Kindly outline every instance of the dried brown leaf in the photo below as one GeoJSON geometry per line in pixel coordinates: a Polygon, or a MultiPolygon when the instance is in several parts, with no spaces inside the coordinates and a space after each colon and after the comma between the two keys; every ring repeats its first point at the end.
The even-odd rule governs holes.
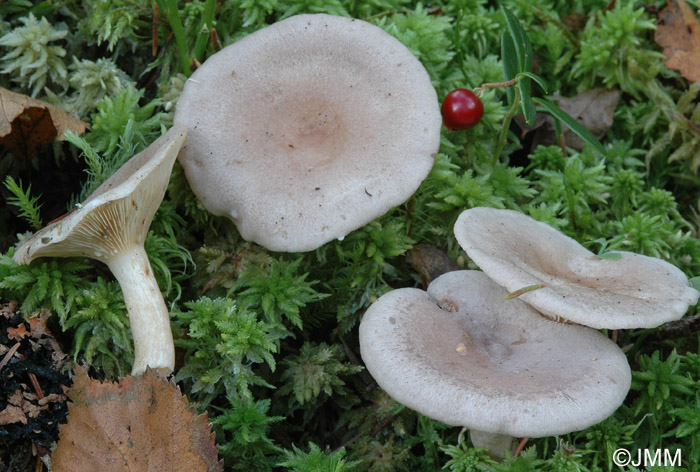
{"type": "Polygon", "coordinates": [[[593,89],[581,93],[573,97],[557,97],[556,99],[561,109],[563,110],[578,121],[595,136],[600,139],[606,134],[612,124],[614,112],[620,96],[620,92],[616,89],[593,89]]]}
{"type": "Polygon", "coordinates": [[[189,472],[220,471],[224,469],[217,456],[218,450],[206,414],[196,415],[189,406],[186,399],[175,385],[149,370],[142,376],[121,378],[118,383],[107,382],[103,383],[90,379],[83,368],[77,368],[73,387],[69,396],[73,402],[69,410],[68,423],[61,427],[58,445],[52,456],[53,472],[116,471],[185,471],[189,472]]]}
{"type": "Polygon", "coordinates": [[[49,403],[66,400],[65,396],[58,394],[51,394],[50,396],[40,399],[35,395],[19,389],[7,397],[7,405],[4,410],[0,411],[0,425],[7,425],[13,423],[21,423],[26,425],[29,418],[36,418],[45,410],[49,408],[49,403]]]}
{"type": "MultiPolygon", "coordinates": [[[[573,97],[561,97],[557,94],[553,95],[560,108],[575,119],[598,139],[603,138],[612,125],[615,110],[620,97],[620,92],[616,89],[605,89],[599,88],[583,92],[573,97]]],[[[521,128],[524,134],[535,130],[535,137],[532,144],[533,149],[540,145],[558,144],[554,128],[554,119],[549,115],[538,114],[538,121],[535,126],[529,127],[520,119],[516,118],[516,122],[521,128]],[[538,122],[542,116],[542,123],[538,122]]],[[[567,146],[580,151],[584,148],[585,143],[580,137],[568,129],[566,125],[562,124],[562,131],[567,146]]]]}
{"type": "Polygon", "coordinates": [[[16,328],[11,327],[7,329],[9,339],[13,340],[18,341],[24,338],[30,334],[25,325],[21,324],[16,328]]]}
{"type": "Polygon", "coordinates": [[[430,245],[424,245],[420,244],[413,247],[407,254],[407,261],[420,275],[424,285],[426,285],[442,274],[460,269],[457,263],[450,258],[445,252],[438,248],[430,245]]]}
{"type": "Polygon", "coordinates": [[[684,0],[669,0],[667,6],[660,12],[654,37],[656,42],[664,48],[665,62],[668,68],[679,70],[682,76],[691,81],[700,81],[700,22],[698,18],[684,0]]]}
{"type": "Polygon", "coordinates": [[[23,410],[19,407],[14,405],[8,405],[4,410],[0,411],[0,425],[5,425],[13,423],[18,423],[27,424],[27,419],[26,415],[23,410]]]}
{"type": "Polygon", "coordinates": [[[53,360],[55,361],[57,370],[61,368],[66,358],[66,354],[62,350],[61,346],[56,340],[47,325],[48,319],[52,316],[52,312],[47,309],[43,309],[39,315],[33,317],[29,320],[31,336],[43,347],[49,351],[53,360]]]}
{"type": "Polygon", "coordinates": [[[0,87],[0,144],[8,148],[17,156],[24,159],[33,159],[41,148],[55,139],[63,140],[63,135],[66,130],[70,130],[77,134],[83,134],[89,125],[73,117],[56,106],[0,87]]]}

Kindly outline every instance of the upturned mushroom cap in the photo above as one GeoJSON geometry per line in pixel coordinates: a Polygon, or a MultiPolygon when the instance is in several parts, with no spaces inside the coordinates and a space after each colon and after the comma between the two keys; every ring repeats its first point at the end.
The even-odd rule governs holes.
{"type": "Polygon", "coordinates": [[[36,258],[49,256],[60,257],[82,256],[99,260],[107,264],[120,285],[129,317],[134,344],[134,359],[132,375],[142,374],[149,366],[167,375],[174,370],[174,346],[169,320],[169,314],[144,248],[144,242],[152,219],[165,194],[174,162],[187,133],[186,129],[176,125],[140,153],[133,157],[93,192],[83,204],[39,231],[18,247],[13,259],[19,264],[27,264],[36,258]]]}
{"type": "Polygon", "coordinates": [[[458,242],[479,267],[490,277],[511,292],[533,285],[545,284],[545,287],[522,294],[519,298],[546,315],[601,329],[650,328],[682,317],[690,305],[697,303],[700,293],[691,287],[685,274],[670,263],[659,259],[619,250],[620,259],[612,260],[600,258],[569,237],[547,225],[515,211],[479,207],[464,211],[457,220],[454,230],[458,242]]]}
{"type": "Polygon", "coordinates": [[[189,78],[179,99],[174,120],[189,129],[188,141],[179,156],[193,191],[211,213],[232,218],[243,238],[277,251],[308,251],[349,233],[408,199],[431,170],[439,145],[441,120],[437,95],[423,66],[403,44],[381,29],[361,20],[319,14],[294,16],[253,33],[213,55],[189,78]]]}
{"type": "Polygon", "coordinates": [[[463,426],[483,432],[521,437],[540,437],[580,430],[605,420],[623,401],[630,386],[631,374],[627,359],[618,346],[597,331],[582,326],[561,324],[544,318],[528,305],[518,300],[504,300],[506,291],[480,271],[457,271],[442,275],[431,283],[427,292],[411,288],[394,290],[379,298],[366,312],[360,326],[361,355],[370,373],[382,388],[397,401],[429,417],[453,426],[463,426]]]}
{"type": "Polygon", "coordinates": [[[106,263],[121,250],[134,244],[142,246],[154,215],[165,194],[174,162],[187,134],[187,129],[176,125],[143,151],[133,157],[100,186],[80,205],[60,219],[46,226],[18,247],[13,258],[19,264],[27,264],[37,257],[77,257],[82,256],[99,260],[106,263]]]}

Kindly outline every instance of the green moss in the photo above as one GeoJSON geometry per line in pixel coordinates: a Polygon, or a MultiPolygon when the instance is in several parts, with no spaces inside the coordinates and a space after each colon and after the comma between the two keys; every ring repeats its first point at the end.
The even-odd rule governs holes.
{"type": "Polygon", "coordinates": [[[0,37],[0,45],[6,53],[0,58],[1,72],[10,76],[12,81],[20,85],[23,89],[31,92],[31,96],[37,96],[43,89],[45,85],[55,86],[60,88],[65,87],[67,80],[67,70],[63,58],[66,54],[66,50],[60,45],[51,43],[64,40],[68,32],[65,28],[56,28],[45,18],[38,19],[30,12],[28,16],[20,18],[21,26],[17,26],[11,31],[0,37]]]}

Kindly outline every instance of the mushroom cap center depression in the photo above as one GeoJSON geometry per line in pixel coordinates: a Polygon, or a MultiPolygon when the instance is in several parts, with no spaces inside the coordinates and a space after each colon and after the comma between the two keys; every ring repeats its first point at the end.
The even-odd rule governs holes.
{"type": "Polygon", "coordinates": [[[350,105],[337,98],[321,96],[312,84],[305,84],[286,94],[284,88],[266,92],[263,96],[260,106],[255,109],[248,123],[265,123],[262,127],[253,125],[243,131],[242,139],[250,141],[250,136],[259,135],[254,139],[262,143],[260,158],[264,164],[274,167],[283,166],[289,171],[301,178],[317,169],[327,166],[346,153],[347,149],[352,143],[353,131],[346,123],[343,116],[352,112],[350,105]]]}
{"type": "MultiPolygon", "coordinates": [[[[467,316],[456,311],[454,302],[445,299],[437,301],[443,316],[430,315],[412,318],[410,332],[416,334],[407,336],[399,329],[394,333],[403,339],[407,355],[417,355],[426,368],[434,372],[451,372],[442,379],[457,389],[463,388],[466,382],[473,391],[482,391],[484,395],[501,395],[514,398],[526,398],[532,395],[544,395],[554,400],[558,397],[568,398],[561,386],[577,384],[595,368],[596,363],[582,362],[597,357],[583,346],[571,345],[565,337],[553,335],[556,331],[543,334],[528,332],[521,326],[498,320],[492,308],[484,306],[467,316]],[[493,320],[484,324],[484,318],[493,320]]],[[[431,301],[426,299],[417,306],[406,308],[419,310],[429,314],[431,301]]],[[[609,374],[604,381],[615,384],[618,380],[609,374]]],[[[555,322],[542,319],[543,324],[555,322]]]]}
{"type": "Polygon", "coordinates": [[[194,193],[211,213],[232,217],[242,237],[276,251],[307,251],[345,235],[408,199],[431,170],[439,144],[441,119],[436,94],[426,70],[406,47],[381,29],[363,21],[325,15],[297,15],[251,34],[213,55],[190,77],[179,99],[174,121],[187,126],[191,134],[179,157],[194,193]]]}

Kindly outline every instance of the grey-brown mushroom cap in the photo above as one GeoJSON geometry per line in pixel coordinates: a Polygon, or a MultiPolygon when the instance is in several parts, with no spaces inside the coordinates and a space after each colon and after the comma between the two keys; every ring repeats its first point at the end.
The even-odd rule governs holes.
{"type": "Polygon", "coordinates": [[[369,372],[383,389],[397,401],[427,416],[450,425],[463,426],[484,432],[522,437],[540,437],[580,430],[602,421],[615,411],[623,401],[630,387],[631,373],[626,357],[617,345],[598,332],[587,327],[558,323],[544,318],[528,305],[516,299],[505,300],[506,291],[480,271],[457,271],[442,275],[433,281],[426,292],[411,288],[394,290],[379,298],[366,312],[360,326],[360,345],[362,358],[369,372]]]}
{"type": "Polygon", "coordinates": [[[293,16],[247,36],[208,58],[186,83],[177,104],[174,122],[188,127],[188,141],[179,156],[192,189],[208,211],[232,218],[243,238],[256,242],[272,250],[293,252],[312,250],[331,240],[342,237],[408,199],[431,170],[439,146],[441,121],[437,95],[423,65],[404,45],[378,27],[362,20],[320,14],[293,16]]]}
{"type": "Polygon", "coordinates": [[[132,244],[143,245],[152,219],[165,194],[174,162],[187,134],[186,128],[176,125],[140,153],[136,154],[95,190],[85,201],[63,217],[47,225],[21,244],[15,252],[14,259],[18,264],[27,264],[37,257],[87,257],[107,262],[110,258],[132,244]]]}
{"type": "Polygon", "coordinates": [[[464,211],[457,220],[454,230],[458,242],[477,265],[494,280],[511,292],[533,285],[544,284],[545,287],[525,293],[519,297],[542,313],[599,329],[651,328],[682,317],[691,305],[697,303],[700,293],[690,286],[689,280],[681,270],[666,261],[625,251],[618,251],[619,259],[613,260],[600,258],[569,237],[547,225],[515,211],[479,207],[464,211]]]}

